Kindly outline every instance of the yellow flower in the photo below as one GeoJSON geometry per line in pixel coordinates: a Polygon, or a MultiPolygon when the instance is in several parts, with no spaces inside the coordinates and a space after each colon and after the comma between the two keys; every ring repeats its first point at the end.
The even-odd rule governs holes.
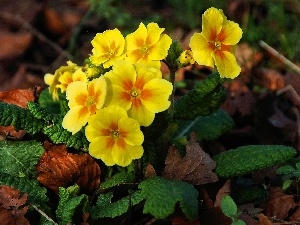
{"type": "Polygon", "coordinates": [[[104,68],[107,68],[113,65],[115,61],[121,60],[125,58],[124,50],[125,46],[125,40],[123,36],[119,30],[115,28],[114,30],[107,30],[102,33],[98,33],[91,42],[93,47],[92,52],[93,53],[90,57],[91,62],[95,65],[98,66],[102,64],[104,68]]]}
{"type": "Polygon", "coordinates": [[[180,55],[178,59],[181,65],[183,66],[187,66],[195,63],[195,61],[193,57],[193,52],[190,50],[187,50],[183,51],[180,55]]]}
{"type": "Polygon", "coordinates": [[[221,77],[234,78],[238,76],[241,70],[240,66],[237,64],[236,59],[234,55],[234,46],[238,43],[242,36],[242,31],[238,24],[232,21],[227,20],[227,19],[223,13],[223,11],[212,7],[205,11],[202,17],[202,33],[195,33],[191,38],[190,43],[190,47],[193,52],[194,60],[199,64],[213,67],[215,64],[221,77]]]}
{"type": "Polygon", "coordinates": [[[67,66],[62,66],[55,71],[54,75],[49,73],[44,76],[44,80],[47,85],[49,85],[49,91],[52,96],[53,100],[57,100],[59,99],[58,94],[58,89],[60,89],[62,93],[65,92],[67,87],[71,82],[76,81],[80,81],[87,82],[87,78],[81,67],[77,66],[78,65],[70,61],[67,61],[67,66]]]}
{"type": "Polygon", "coordinates": [[[89,117],[94,114],[95,114],[97,110],[103,107],[105,101],[106,91],[106,83],[105,79],[102,75],[101,77],[95,79],[87,83],[80,81],[76,81],[71,83],[67,88],[66,93],[66,97],[69,101],[68,105],[70,109],[65,116],[62,123],[62,126],[73,134],[77,133],[87,122],[89,117]]]}
{"type": "Polygon", "coordinates": [[[112,70],[103,75],[107,80],[108,86],[107,99],[106,104],[119,105],[128,111],[129,117],[135,119],[143,126],[148,126],[154,121],[155,113],[163,111],[169,108],[170,104],[169,97],[171,95],[173,87],[169,81],[162,79],[161,71],[152,67],[148,67],[143,64],[137,64],[133,65],[126,61],[119,61],[114,65],[112,70]]]}
{"type": "Polygon", "coordinates": [[[141,158],[143,154],[143,149],[142,144],[144,140],[144,137],[139,124],[136,120],[128,117],[126,110],[118,106],[108,106],[97,111],[97,113],[89,118],[87,128],[86,126],[85,132],[87,139],[91,142],[89,146],[89,151],[90,155],[103,161],[108,167],[116,164],[122,166],[127,166],[135,159],[141,158]]]}
{"type": "Polygon", "coordinates": [[[127,60],[132,63],[140,62],[145,64],[151,67],[160,68],[160,60],[164,59],[167,56],[172,40],[168,35],[162,33],[164,30],[164,28],[159,28],[158,23],[150,23],[146,26],[142,23],[140,23],[139,28],[134,32],[126,36],[126,46],[127,60]]]}

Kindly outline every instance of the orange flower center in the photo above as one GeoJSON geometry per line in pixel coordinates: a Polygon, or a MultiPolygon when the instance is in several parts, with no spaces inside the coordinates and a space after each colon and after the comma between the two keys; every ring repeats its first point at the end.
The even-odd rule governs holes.
{"type": "Polygon", "coordinates": [[[142,55],[145,55],[149,53],[149,47],[146,45],[144,45],[144,46],[140,48],[142,55]]]}
{"type": "Polygon", "coordinates": [[[89,107],[93,105],[95,102],[95,100],[93,96],[88,96],[85,103],[85,106],[89,107]]]}
{"type": "Polygon", "coordinates": [[[217,41],[214,41],[215,50],[221,50],[222,44],[220,41],[216,40],[217,41]]]}
{"type": "Polygon", "coordinates": [[[110,49],[108,54],[110,55],[108,56],[112,56],[115,55],[115,51],[111,49],[110,49]]]}

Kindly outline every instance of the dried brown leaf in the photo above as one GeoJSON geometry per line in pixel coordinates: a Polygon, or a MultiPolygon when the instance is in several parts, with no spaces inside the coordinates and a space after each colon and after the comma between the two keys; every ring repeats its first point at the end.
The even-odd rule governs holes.
{"type": "Polygon", "coordinates": [[[267,68],[258,68],[260,69],[256,69],[254,73],[254,78],[256,82],[257,83],[262,86],[267,88],[271,91],[279,90],[283,88],[285,86],[284,79],[283,75],[276,70],[267,68]]]}
{"type": "Polygon", "coordinates": [[[0,60],[2,59],[6,59],[15,57],[20,55],[24,53],[26,49],[28,49],[31,44],[33,37],[31,33],[27,32],[12,33],[10,32],[0,32],[0,44],[1,42],[0,49],[0,60]]]}
{"type": "Polygon", "coordinates": [[[145,177],[148,178],[157,176],[156,172],[153,166],[151,165],[153,164],[148,163],[145,169],[145,177]]]}
{"type": "Polygon", "coordinates": [[[186,155],[182,158],[177,149],[173,145],[169,149],[168,154],[165,162],[166,166],[164,171],[164,175],[166,178],[186,181],[195,185],[199,185],[203,184],[216,182],[218,179],[217,175],[211,171],[215,168],[216,164],[210,157],[206,152],[204,152],[197,141],[196,134],[192,132],[190,141],[186,147],[186,155]]]}
{"type": "Polygon", "coordinates": [[[27,199],[27,194],[24,194],[24,195],[20,197],[20,192],[17,190],[11,187],[3,185],[4,186],[0,186],[0,220],[2,225],[16,225],[14,224],[23,225],[29,225],[29,221],[25,218],[25,214],[28,210],[28,206],[26,205],[27,199]]]}
{"type": "Polygon", "coordinates": [[[88,192],[92,192],[99,186],[100,182],[100,167],[89,154],[78,154],[68,153],[64,144],[56,145],[45,142],[44,145],[46,150],[40,160],[36,168],[38,172],[38,181],[53,191],[57,193],[59,187],[67,187],[75,183],[79,185],[82,189],[88,192]]]}
{"type": "Polygon", "coordinates": [[[275,217],[279,219],[283,220],[287,218],[290,210],[295,208],[297,204],[295,202],[294,197],[293,195],[289,195],[282,193],[282,190],[278,188],[271,190],[269,194],[269,198],[267,204],[266,203],[265,215],[271,217],[275,217]]]}
{"type": "Polygon", "coordinates": [[[261,213],[258,215],[259,221],[259,225],[273,225],[273,224],[268,218],[268,217],[261,213]]]}
{"type": "Polygon", "coordinates": [[[221,201],[222,197],[224,197],[226,195],[230,195],[231,191],[231,182],[229,178],[224,184],[223,186],[218,192],[216,196],[216,199],[214,205],[216,207],[221,205],[221,201]]]}
{"type": "Polygon", "coordinates": [[[190,221],[184,218],[185,217],[177,216],[173,216],[171,219],[172,225],[200,225],[200,222],[198,220],[190,221]]]}

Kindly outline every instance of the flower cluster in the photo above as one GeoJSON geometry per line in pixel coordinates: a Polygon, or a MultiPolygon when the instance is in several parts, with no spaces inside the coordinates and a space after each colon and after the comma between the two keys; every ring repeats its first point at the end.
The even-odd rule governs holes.
{"type": "MultiPolygon", "coordinates": [[[[87,139],[90,143],[89,152],[93,157],[100,159],[108,166],[114,165],[127,166],[135,159],[142,157],[144,136],[139,126],[150,126],[155,118],[155,114],[167,110],[170,106],[170,97],[173,92],[173,84],[163,78],[160,69],[161,63],[167,56],[173,40],[167,35],[163,34],[164,28],[160,28],[158,24],[151,22],[147,26],[141,23],[136,31],[124,37],[118,29],[108,30],[97,34],[91,42],[93,48],[86,66],[81,67],[70,61],[67,62],[67,66],[63,66],[56,70],[54,74],[46,74],[44,78],[45,82],[48,86],[53,99],[58,100],[58,92],[65,93],[68,101],[69,110],[63,118],[62,125],[65,129],[74,134],[84,128],[87,139]]],[[[235,78],[240,72],[240,68],[237,63],[234,54],[234,47],[241,38],[242,32],[238,24],[228,20],[220,9],[210,8],[203,15],[202,33],[194,33],[190,41],[190,49],[183,51],[176,61],[182,66],[187,66],[196,63],[212,67],[216,66],[221,77],[235,78]]]]}

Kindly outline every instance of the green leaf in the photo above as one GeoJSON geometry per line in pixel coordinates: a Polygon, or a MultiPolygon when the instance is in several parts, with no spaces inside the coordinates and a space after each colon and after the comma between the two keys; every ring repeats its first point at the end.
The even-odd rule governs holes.
{"type": "MultiPolygon", "coordinates": [[[[49,91],[49,88],[45,88],[40,94],[38,101],[39,105],[44,108],[48,111],[55,114],[59,114],[60,112],[60,101],[55,101],[53,100],[51,95],[49,91]]],[[[65,99],[65,95],[58,92],[59,96],[59,99],[65,99]]]]}
{"type": "Polygon", "coordinates": [[[23,193],[27,193],[28,195],[28,200],[33,203],[39,206],[45,206],[46,202],[48,201],[48,197],[46,195],[47,189],[43,187],[40,186],[36,179],[29,179],[26,177],[21,177],[23,178],[12,176],[6,173],[0,173],[0,185],[7,185],[13,187],[23,193]]]}
{"type": "Polygon", "coordinates": [[[97,201],[96,206],[92,207],[90,212],[92,218],[106,218],[104,217],[114,218],[121,215],[125,213],[129,210],[129,207],[133,206],[141,202],[143,199],[142,195],[140,191],[135,191],[129,195],[117,201],[114,202],[112,201],[113,195],[112,191],[104,194],[100,194],[97,201]]]}
{"type": "Polygon", "coordinates": [[[75,185],[67,188],[59,187],[59,198],[60,196],[59,204],[56,211],[56,215],[59,222],[59,224],[67,224],[74,221],[74,217],[77,216],[81,219],[83,213],[88,211],[88,196],[84,194],[77,196],[77,195],[79,191],[79,185],[75,185]]]}
{"type": "Polygon", "coordinates": [[[39,142],[33,141],[1,141],[0,144],[0,173],[5,173],[17,177],[22,177],[26,176],[31,177],[35,174],[35,166],[42,155],[44,151],[44,149],[39,142]]]}
{"type": "Polygon", "coordinates": [[[225,195],[221,200],[221,209],[225,216],[226,215],[227,217],[234,218],[237,216],[237,206],[233,199],[228,195],[225,195]]]}
{"type": "Polygon", "coordinates": [[[289,188],[293,181],[293,180],[288,179],[286,180],[285,180],[283,184],[282,189],[285,190],[289,188]]]}
{"type": "Polygon", "coordinates": [[[44,120],[41,120],[36,118],[30,113],[28,109],[24,108],[11,104],[0,102],[0,125],[3,126],[8,126],[13,125],[16,131],[21,130],[25,130],[27,133],[34,134],[42,130],[42,128],[46,125],[44,120]]]}
{"type": "Polygon", "coordinates": [[[105,189],[113,187],[122,183],[134,182],[134,174],[132,173],[127,173],[123,171],[123,172],[118,173],[113,176],[109,179],[104,182],[103,181],[100,185],[100,188],[105,189]]]}
{"type": "Polygon", "coordinates": [[[213,158],[217,163],[215,171],[219,177],[228,178],[230,177],[244,175],[253,172],[253,171],[271,167],[279,163],[282,163],[295,156],[297,152],[294,148],[280,145],[250,145],[248,146],[242,146],[235,149],[228,150],[217,155],[213,158]]]}
{"type": "Polygon", "coordinates": [[[211,114],[217,110],[225,99],[226,95],[225,89],[220,83],[220,78],[218,73],[213,73],[205,79],[196,84],[194,88],[175,102],[174,107],[174,118],[177,119],[193,120],[199,116],[206,116],[211,114]]]}
{"type": "Polygon", "coordinates": [[[170,180],[160,177],[154,177],[143,181],[139,185],[140,190],[141,188],[143,198],[146,199],[143,212],[145,213],[149,213],[158,219],[162,219],[166,218],[172,214],[175,210],[175,206],[178,201],[181,209],[188,219],[192,220],[196,218],[198,214],[198,192],[193,185],[180,181],[174,180],[170,180]]]}
{"type": "Polygon", "coordinates": [[[61,123],[59,123],[43,128],[43,133],[47,135],[50,139],[52,141],[57,144],[62,143],[63,143],[68,147],[72,147],[76,149],[87,148],[89,144],[84,133],[84,129],[80,130],[80,131],[73,135],[72,134],[72,133],[66,130],[62,127],[61,123]]]}
{"type": "Polygon", "coordinates": [[[245,225],[247,224],[243,221],[239,219],[240,220],[233,221],[231,225],[245,225]]]}
{"type": "Polygon", "coordinates": [[[60,122],[61,118],[62,117],[58,114],[55,114],[50,111],[47,109],[42,107],[38,104],[34,102],[29,102],[28,101],[27,106],[28,109],[35,118],[43,120],[48,122],[52,121],[50,122],[56,123],[60,122]]]}
{"type": "Polygon", "coordinates": [[[176,135],[176,139],[181,138],[184,136],[190,136],[191,131],[195,131],[197,135],[197,138],[199,141],[204,140],[212,140],[216,139],[224,133],[230,131],[234,126],[234,122],[230,116],[224,111],[223,110],[219,110],[214,113],[208,116],[200,116],[198,117],[194,120],[179,120],[178,123],[178,128],[175,135],[176,135]]]}
{"type": "Polygon", "coordinates": [[[293,167],[290,165],[287,165],[283,166],[277,169],[276,172],[277,174],[284,175],[288,174],[294,171],[295,170],[294,167],[293,167]]]}

